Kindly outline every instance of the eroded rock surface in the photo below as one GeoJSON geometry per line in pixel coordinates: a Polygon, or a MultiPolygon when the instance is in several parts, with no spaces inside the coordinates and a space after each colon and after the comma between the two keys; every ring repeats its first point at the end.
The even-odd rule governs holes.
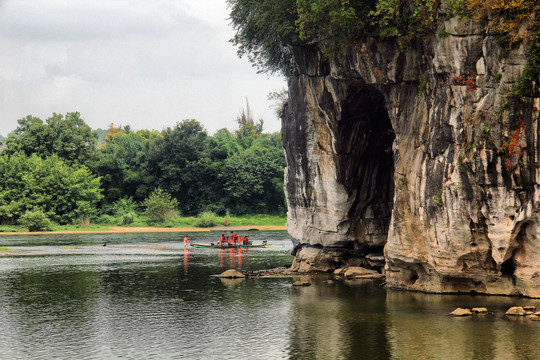
{"type": "Polygon", "coordinates": [[[295,54],[298,74],[289,78],[289,101],[284,113],[282,134],[288,164],[285,176],[288,207],[288,230],[297,244],[294,271],[332,271],[345,265],[358,265],[379,270],[383,263],[368,262],[385,252],[387,285],[398,288],[434,292],[471,292],[497,294],[519,294],[540,298],[540,264],[539,217],[540,208],[539,97],[519,102],[508,95],[515,87],[526,61],[526,39],[504,56],[496,38],[485,31],[484,24],[453,17],[444,24],[449,37],[426,36],[422,42],[411,42],[404,52],[397,42],[366,39],[345,57],[344,64],[327,63],[313,49],[301,49],[295,54]]]}

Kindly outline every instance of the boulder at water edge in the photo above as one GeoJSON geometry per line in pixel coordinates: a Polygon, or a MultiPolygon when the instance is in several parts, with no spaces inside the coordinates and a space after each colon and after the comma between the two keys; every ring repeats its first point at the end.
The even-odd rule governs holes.
{"type": "Polygon", "coordinates": [[[488,312],[487,308],[483,307],[479,307],[477,308],[472,308],[472,312],[475,313],[482,314],[486,314],[488,312]]]}
{"type": "Polygon", "coordinates": [[[519,307],[515,306],[517,307],[512,307],[505,313],[506,315],[517,316],[522,316],[526,315],[526,312],[523,307],[519,307]]]}
{"type": "Polygon", "coordinates": [[[451,311],[450,315],[457,316],[468,316],[472,315],[472,314],[471,310],[462,308],[457,308],[452,312],[451,311]]]}

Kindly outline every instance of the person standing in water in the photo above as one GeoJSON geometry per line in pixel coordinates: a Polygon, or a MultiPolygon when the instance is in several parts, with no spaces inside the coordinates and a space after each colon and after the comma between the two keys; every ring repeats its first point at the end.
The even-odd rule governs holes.
{"type": "Polygon", "coordinates": [[[188,237],[187,235],[186,235],[183,240],[184,242],[184,248],[188,246],[188,240],[189,242],[188,237]]]}

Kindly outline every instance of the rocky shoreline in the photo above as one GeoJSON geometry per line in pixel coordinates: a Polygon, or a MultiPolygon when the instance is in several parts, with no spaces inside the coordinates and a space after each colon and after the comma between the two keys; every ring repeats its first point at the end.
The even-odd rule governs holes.
{"type": "Polygon", "coordinates": [[[306,279],[317,277],[323,277],[327,280],[336,279],[354,279],[377,280],[384,280],[385,276],[379,272],[360,267],[349,266],[335,270],[333,273],[328,273],[316,271],[306,272],[297,272],[288,267],[281,267],[272,269],[268,269],[256,271],[239,271],[235,269],[229,269],[218,276],[221,278],[235,279],[254,278],[294,278],[298,277],[306,279]]]}

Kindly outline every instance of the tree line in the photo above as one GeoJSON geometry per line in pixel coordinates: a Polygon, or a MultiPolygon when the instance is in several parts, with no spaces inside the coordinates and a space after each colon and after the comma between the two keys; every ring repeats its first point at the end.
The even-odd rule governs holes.
{"type": "Polygon", "coordinates": [[[127,225],[136,213],[146,209],[148,217],[160,223],[179,213],[189,217],[206,211],[218,214],[279,214],[284,212],[283,171],[285,162],[279,133],[264,133],[262,120],[254,121],[249,109],[237,118],[238,128],[233,132],[223,128],[210,137],[200,122],[192,119],[184,120],[161,131],[143,129],[135,131],[128,126],[109,126],[102,143],[98,143],[98,131],[90,129],[78,112],[53,115],[44,121],[31,115],[17,121],[19,126],[3,142],[3,148],[0,154],[0,224],[17,224],[40,216],[59,224],[84,223],[114,217],[127,225]]]}

